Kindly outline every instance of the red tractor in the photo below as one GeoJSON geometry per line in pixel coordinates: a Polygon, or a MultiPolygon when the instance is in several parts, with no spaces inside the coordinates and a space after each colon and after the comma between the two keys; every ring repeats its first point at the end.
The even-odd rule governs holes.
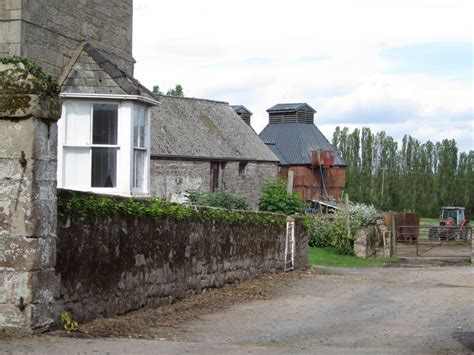
{"type": "Polygon", "coordinates": [[[440,227],[433,227],[429,229],[429,239],[433,240],[458,240],[462,239],[467,240],[469,231],[468,230],[467,225],[469,221],[465,217],[465,208],[461,207],[443,207],[439,221],[440,227]]]}

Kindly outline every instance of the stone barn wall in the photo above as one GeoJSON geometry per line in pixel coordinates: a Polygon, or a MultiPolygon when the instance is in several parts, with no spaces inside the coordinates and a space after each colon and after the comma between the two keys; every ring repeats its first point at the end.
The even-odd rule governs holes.
{"type": "MultiPolygon", "coordinates": [[[[204,290],[242,281],[266,273],[281,271],[284,265],[286,217],[282,215],[248,212],[231,212],[218,209],[186,207],[168,204],[195,213],[192,217],[178,219],[169,216],[155,217],[145,215],[137,216],[121,212],[111,214],[83,216],[79,223],[72,221],[60,211],[58,230],[57,257],[56,271],[60,276],[61,281],[59,302],[80,322],[98,317],[120,314],[141,308],[162,305],[204,290]],[[245,219],[239,221],[225,220],[211,217],[217,213],[246,215],[245,219]],[[262,224],[262,218],[275,222],[269,225],[262,224]]],[[[295,267],[302,268],[306,265],[308,239],[301,220],[297,219],[296,230],[295,267]]],[[[59,200],[64,207],[75,196],[95,198],[93,194],[79,194],[61,190],[59,200]]],[[[128,203],[126,198],[109,197],[118,203],[128,203]]],[[[80,213],[80,208],[73,208],[75,214],[80,213]]]]}
{"type": "MultiPolygon", "coordinates": [[[[151,159],[151,195],[169,200],[173,194],[180,194],[190,189],[198,190],[206,192],[210,192],[211,184],[211,161],[175,160],[151,159]]],[[[247,162],[242,172],[239,167],[240,163],[234,161],[226,163],[222,175],[223,183],[221,186],[221,190],[246,198],[252,208],[257,210],[262,188],[265,181],[277,179],[277,163],[255,162],[247,162]]]]}

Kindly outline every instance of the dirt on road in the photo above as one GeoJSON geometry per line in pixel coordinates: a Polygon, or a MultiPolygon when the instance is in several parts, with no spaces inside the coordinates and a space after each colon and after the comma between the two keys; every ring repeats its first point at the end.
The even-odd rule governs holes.
{"type": "Polygon", "coordinates": [[[196,296],[174,305],[153,310],[143,310],[125,316],[95,321],[81,326],[81,333],[56,332],[34,337],[0,341],[0,351],[58,353],[69,351],[103,352],[164,353],[178,354],[187,351],[194,353],[350,353],[471,353],[474,349],[474,268],[470,266],[448,266],[404,265],[404,267],[378,268],[319,268],[315,271],[266,276],[258,280],[196,296]],[[106,340],[101,337],[115,337],[106,340]]]}

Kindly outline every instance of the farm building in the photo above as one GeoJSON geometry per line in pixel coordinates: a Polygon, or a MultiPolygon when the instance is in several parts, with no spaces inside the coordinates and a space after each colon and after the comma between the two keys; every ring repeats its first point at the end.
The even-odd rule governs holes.
{"type": "Polygon", "coordinates": [[[250,126],[245,123],[228,103],[201,99],[166,96],[159,96],[159,105],[151,110],[151,194],[167,199],[191,189],[196,189],[209,192],[226,191],[246,198],[252,207],[256,208],[264,180],[275,179],[277,175],[278,158],[262,142],[250,126]]]}
{"type": "Polygon", "coordinates": [[[305,201],[318,199],[339,200],[345,184],[345,171],[346,163],[314,123],[314,115],[316,111],[306,103],[293,103],[291,104],[278,104],[267,110],[269,114],[269,123],[260,134],[260,137],[269,148],[273,151],[280,161],[278,177],[287,180],[290,170],[293,174],[293,189],[302,195],[305,201]]]}

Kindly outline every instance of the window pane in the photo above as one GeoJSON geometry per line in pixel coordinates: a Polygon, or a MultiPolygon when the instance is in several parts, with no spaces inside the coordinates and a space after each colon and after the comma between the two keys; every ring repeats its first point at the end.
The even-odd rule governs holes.
{"type": "Polygon", "coordinates": [[[102,187],[109,188],[116,187],[117,154],[117,148],[92,148],[92,170],[91,177],[92,175],[91,187],[102,187]]]}
{"type": "Polygon", "coordinates": [[[93,144],[104,144],[117,145],[117,127],[118,107],[117,105],[103,104],[94,104],[93,121],[93,144]]]}
{"type": "Polygon", "coordinates": [[[146,151],[134,149],[134,158],[133,167],[134,171],[133,178],[133,188],[136,188],[143,189],[144,183],[144,175],[145,165],[146,151]]]}
{"type": "Polygon", "coordinates": [[[91,109],[90,104],[81,102],[70,102],[66,104],[66,137],[65,142],[69,145],[85,145],[90,144],[90,119],[91,109]]]}
{"type": "Polygon", "coordinates": [[[72,148],[64,147],[63,181],[65,189],[66,188],[85,187],[89,187],[90,165],[90,148],[72,148]]]}
{"type": "Polygon", "coordinates": [[[140,108],[140,115],[139,134],[139,147],[144,148],[145,148],[145,115],[146,111],[144,108],[140,108]]]}
{"type": "Polygon", "coordinates": [[[139,121],[139,111],[140,111],[139,107],[135,106],[134,105],[133,112],[133,145],[134,147],[138,147],[139,141],[138,143],[139,121]]]}

